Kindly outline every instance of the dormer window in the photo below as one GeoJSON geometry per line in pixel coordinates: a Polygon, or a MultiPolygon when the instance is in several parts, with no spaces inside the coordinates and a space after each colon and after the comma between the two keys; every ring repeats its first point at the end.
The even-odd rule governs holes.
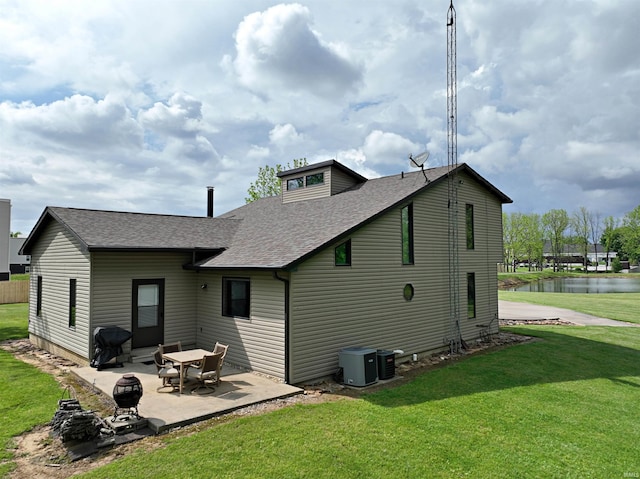
{"type": "Polygon", "coordinates": [[[303,177],[298,177],[300,178],[295,178],[287,180],[287,190],[289,191],[298,189],[303,187],[304,185],[303,177]]]}
{"type": "Polygon", "coordinates": [[[281,178],[282,202],[287,203],[322,198],[341,193],[367,181],[367,179],[334,160],[305,166],[286,171],[277,172],[277,176],[281,178]]]}
{"type": "Polygon", "coordinates": [[[287,180],[287,191],[296,190],[305,187],[324,184],[324,172],[320,172],[302,177],[298,177],[287,180]]]}
{"type": "Polygon", "coordinates": [[[314,174],[306,176],[306,186],[310,186],[314,185],[323,184],[324,182],[324,172],[314,174]]]}

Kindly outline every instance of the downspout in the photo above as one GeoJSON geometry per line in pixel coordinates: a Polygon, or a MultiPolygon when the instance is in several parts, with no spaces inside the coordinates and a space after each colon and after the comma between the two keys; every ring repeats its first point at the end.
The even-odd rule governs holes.
{"type": "Polygon", "coordinates": [[[288,279],[278,276],[278,271],[273,271],[273,277],[278,280],[283,282],[285,286],[284,305],[284,351],[285,353],[284,358],[285,378],[284,376],[285,383],[289,384],[290,379],[289,366],[290,363],[289,358],[289,320],[290,298],[290,282],[288,279]]]}

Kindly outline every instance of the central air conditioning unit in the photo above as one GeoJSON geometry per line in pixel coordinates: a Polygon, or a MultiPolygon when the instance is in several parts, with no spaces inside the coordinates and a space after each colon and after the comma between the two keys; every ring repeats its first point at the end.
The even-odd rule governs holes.
{"type": "Polygon", "coordinates": [[[358,386],[366,386],[377,382],[378,378],[377,373],[377,349],[358,347],[351,347],[340,350],[339,357],[339,366],[343,371],[343,381],[345,385],[358,386]]]}

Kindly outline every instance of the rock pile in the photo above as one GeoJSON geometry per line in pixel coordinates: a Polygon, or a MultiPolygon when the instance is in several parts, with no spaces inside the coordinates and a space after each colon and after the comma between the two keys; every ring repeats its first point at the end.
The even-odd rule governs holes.
{"type": "Polygon", "coordinates": [[[84,411],[77,399],[64,399],[59,401],[59,407],[54,416],[50,424],[54,435],[60,437],[63,442],[73,441],[71,440],[83,441],[93,439],[99,436],[103,430],[102,421],[93,411],[84,411]]]}

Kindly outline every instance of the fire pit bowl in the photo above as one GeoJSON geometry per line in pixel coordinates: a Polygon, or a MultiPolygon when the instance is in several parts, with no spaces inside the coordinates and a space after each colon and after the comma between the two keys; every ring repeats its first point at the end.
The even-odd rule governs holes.
{"type": "Polygon", "coordinates": [[[125,414],[134,414],[136,418],[140,417],[137,409],[139,401],[143,394],[143,389],[140,381],[134,374],[126,374],[116,381],[113,391],[113,398],[116,403],[114,414],[114,421],[118,415],[119,410],[126,409],[125,414]]]}

